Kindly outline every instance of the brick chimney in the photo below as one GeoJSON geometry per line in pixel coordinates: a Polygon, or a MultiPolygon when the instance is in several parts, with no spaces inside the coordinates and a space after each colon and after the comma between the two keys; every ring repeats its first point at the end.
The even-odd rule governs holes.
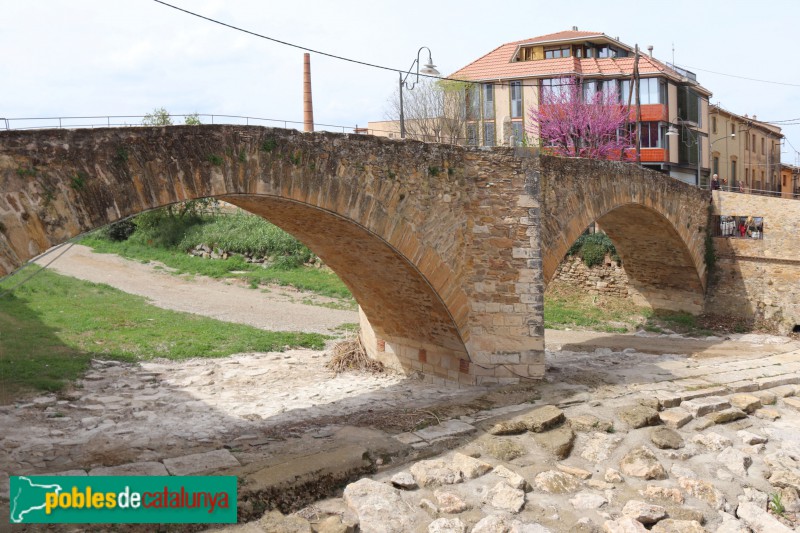
{"type": "Polygon", "coordinates": [[[304,132],[314,132],[313,108],[311,82],[310,65],[310,53],[304,53],[303,89],[304,88],[303,96],[304,114],[304,132]]]}

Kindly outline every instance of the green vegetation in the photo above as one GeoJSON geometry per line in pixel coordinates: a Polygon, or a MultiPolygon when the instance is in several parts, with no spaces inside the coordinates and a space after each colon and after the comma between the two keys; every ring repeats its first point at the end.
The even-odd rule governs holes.
{"type": "Polygon", "coordinates": [[[294,286],[298,289],[312,291],[325,296],[346,299],[335,308],[350,308],[354,306],[349,290],[330,270],[305,265],[315,260],[310,250],[290,235],[260,217],[240,212],[229,215],[217,215],[208,201],[195,201],[145,213],[133,219],[136,227],[128,240],[117,241],[112,235],[115,225],[87,236],[82,242],[100,253],[114,253],[128,258],[146,262],[156,261],[162,263],[176,274],[204,275],[215,278],[236,278],[245,280],[252,288],[271,283],[294,286]],[[203,259],[186,253],[200,245],[234,254],[224,260],[203,259]],[[269,258],[264,264],[247,262],[244,255],[269,258]]]}
{"type": "MultiPolygon", "coordinates": [[[[222,357],[241,352],[282,350],[288,346],[299,346],[321,350],[327,337],[317,334],[270,332],[247,326],[222,322],[205,317],[165,310],[147,304],[144,298],[127,294],[106,285],[90,283],[44,271],[0,299],[0,395],[10,397],[30,389],[56,391],[85,372],[92,357],[130,361],[155,358],[178,360],[195,357],[222,357]]],[[[15,276],[0,283],[0,292],[18,282],[15,276]]]]}
{"type": "Polygon", "coordinates": [[[769,504],[768,506],[771,511],[778,515],[783,515],[785,512],[785,507],[782,503],[782,498],[781,493],[777,492],[770,494],[769,504]]]}
{"type": "Polygon", "coordinates": [[[652,315],[652,310],[637,306],[628,299],[596,295],[591,294],[577,288],[561,284],[553,283],[545,295],[544,314],[545,328],[562,329],[566,327],[591,329],[610,332],[627,332],[635,329],[637,325],[643,322],[652,315]]]}
{"type": "Polygon", "coordinates": [[[223,157],[220,156],[216,154],[210,154],[208,157],[209,162],[216,166],[220,166],[222,165],[224,161],[223,157]]]}
{"type": "Polygon", "coordinates": [[[640,307],[627,298],[604,295],[591,294],[581,289],[556,281],[549,286],[545,294],[544,309],[545,327],[553,329],[587,329],[609,332],[631,332],[640,328],[653,333],[673,332],[693,336],[707,336],[714,335],[715,331],[738,330],[750,330],[743,322],[733,320],[729,317],[721,317],[710,315],[697,316],[684,312],[659,310],[655,311],[646,307],[640,307]]]}
{"type": "Polygon", "coordinates": [[[572,256],[577,255],[582,258],[587,267],[591,267],[602,263],[608,253],[614,261],[621,261],[610,238],[604,233],[597,233],[588,233],[582,234],[568,250],[567,255],[572,256]]]}

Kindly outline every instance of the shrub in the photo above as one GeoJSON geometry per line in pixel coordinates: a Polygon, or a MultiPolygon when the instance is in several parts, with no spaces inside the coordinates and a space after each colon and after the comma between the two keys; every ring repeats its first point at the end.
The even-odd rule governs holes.
{"type": "Polygon", "coordinates": [[[136,229],[136,225],[132,219],[126,219],[111,224],[105,227],[104,234],[110,240],[119,242],[127,240],[132,235],[136,229]]]}
{"type": "Polygon", "coordinates": [[[580,236],[570,248],[567,253],[568,257],[577,255],[582,258],[585,264],[589,267],[602,263],[607,253],[614,260],[619,262],[620,259],[610,238],[604,233],[585,233],[580,236]]]}

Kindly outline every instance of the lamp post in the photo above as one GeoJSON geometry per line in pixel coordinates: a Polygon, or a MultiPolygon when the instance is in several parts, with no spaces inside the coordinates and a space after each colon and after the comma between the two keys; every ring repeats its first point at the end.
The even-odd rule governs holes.
{"type": "MultiPolygon", "coordinates": [[[[736,136],[735,132],[715,140],[710,143],[709,148],[709,154],[711,155],[713,152],[713,145],[718,142],[722,140],[727,140],[728,138],[733,139],[735,140],[736,136]]],[[[732,186],[733,185],[732,180],[729,186],[729,191],[732,186]]],[[[727,148],[726,150],[726,155],[727,153],[727,148]]],[[[734,178],[736,177],[732,177],[732,179],[734,178]]]]}
{"type": "Polygon", "coordinates": [[[400,132],[401,138],[405,138],[404,110],[403,105],[403,90],[404,86],[413,91],[414,86],[419,82],[419,77],[420,73],[433,76],[439,76],[440,72],[435,67],[432,61],[432,56],[431,51],[427,46],[422,46],[418,51],[417,57],[412,64],[407,73],[399,72],[400,132]],[[428,62],[420,71],[420,55],[423,49],[428,51],[428,62]],[[408,77],[412,74],[412,70],[416,67],[414,83],[407,82],[408,77]]]}
{"type": "MultiPolygon", "coordinates": [[[[687,127],[682,119],[677,118],[677,125],[681,126],[682,129],[690,133],[695,145],[697,146],[697,161],[696,182],[695,184],[698,188],[700,185],[701,153],[700,138],[698,133],[687,127]]],[[[675,124],[671,123],[666,136],[670,137],[679,135],[679,131],[675,128],[675,124]]],[[[684,140],[684,144],[688,147],[692,146],[692,144],[688,143],[684,140]]]]}

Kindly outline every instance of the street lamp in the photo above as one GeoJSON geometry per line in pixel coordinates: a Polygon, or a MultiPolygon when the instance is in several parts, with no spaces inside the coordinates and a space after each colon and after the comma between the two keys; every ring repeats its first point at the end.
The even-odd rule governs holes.
{"type": "MultiPolygon", "coordinates": [[[[725,136],[715,140],[710,143],[709,148],[709,154],[711,155],[713,152],[713,145],[718,142],[722,140],[726,140],[729,138],[735,140],[736,136],[735,132],[725,136]]],[[[731,177],[731,182],[729,185],[729,191],[733,184],[733,179],[735,179],[735,175],[734,177],[731,177]]]]}
{"type": "Polygon", "coordinates": [[[423,75],[440,76],[440,72],[435,67],[432,61],[431,51],[427,46],[422,46],[418,51],[417,57],[412,64],[409,70],[404,76],[402,70],[399,74],[400,106],[400,134],[401,138],[405,138],[404,110],[403,107],[403,86],[407,87],[409,90],[413,90],[414,86],[419,82],[419,76],[421,72],[423,75]],[[420,71],[420,55],[423,49],[428,51],[428,62],[420,71]],[[412,71],[416,67],[414,83],[408,83],[407,80],[412,71]]]}

